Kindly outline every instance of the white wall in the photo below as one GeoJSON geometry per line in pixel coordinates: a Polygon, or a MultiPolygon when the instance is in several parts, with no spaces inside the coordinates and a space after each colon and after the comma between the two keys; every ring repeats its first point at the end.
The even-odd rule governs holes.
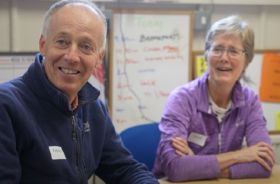
{"type": "MultiPolygon", "coordinates": [[[[209,6],[202,6],[207,11],[211,11],[212,8],[213,12],[211,19],[211,23],[223,17],[234,14],[238,14],[247,21],[248,21],[254,30],[255,34],[255,49],[280,49],[280,36],[278,36],[280,29],[279,18],[280,20],[280,5],[223,5],[219,5],[209,6]]],[[[205,32],[199,32],[195,34],[193,45],[193,50],[203,50],[204,46],[204,40],[205,32]]]]}
{"type": "MultiPolygon", "coordinates": [[[[44,13],[52,2],[51,0],[12,0],[8,1],[0,1],[0,51],[38,51],[38,40],[40,35],[44,13]]],[[[238,14],[245,19],[249,21],[255,32],[256,40],[256,49],[280,49],[280,35],[279,37],[280,26],[279,22],[280,18],[280,5],[227,5],[219,4],[211,5],[204,4],[200,5],[196,5],[211,13],[211,23],[220,18],[233,14],[238,14]]],[[[196,31],[193,35],[193,50],[203,50],[204,44],[205,31],[196,31]]],[[[200,2],[206,2],[205,0],[200,2]]]]}
{"type": "Polygon", "coordinates": [[[51,3],[50,1],[22,0],[12,0],[8,1],[0,1],[0,46],[0,52],[17,51],[15,52],[34,51],[38,51],[38,42],[40,35],[42,24],[43,17],[45,12],[48,8],[51,3]]]}
{"type": "Polygon", "coordinates": [[[13,46],[13,50],[16,51],[34,51],[38,50],[38,42],[40,35],[44,13],[47,9],[50,3],[51,2],[32,1],[32,3],[28,3],[25,1],[16,1],[13,7],[15,7],[12,12],[13,18],[12,26],[13,40],[12,39],[13,46]]]}
{"type": "Polygon", "coordinates": [[[9,4],[10,4],[9,1],[0,1],[0,51],[8,51],[10,47],[9,39],[10,37],[10,20],[9,11],[10,13],[9,4]]]}

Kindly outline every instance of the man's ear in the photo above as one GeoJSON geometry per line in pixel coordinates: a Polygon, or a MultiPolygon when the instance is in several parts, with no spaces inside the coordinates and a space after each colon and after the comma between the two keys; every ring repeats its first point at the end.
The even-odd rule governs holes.
{"type": "Polygon", "coordinates": [[[45,53],[45,47],[46,41],[43,35],[41,35],[39,41],[39,48],[40,52],[44,57],[45,53]]]}
{"type": "Polygon", "coordinates": [[[103,59],[105,54],[105,50],[103,49],[101,49],[98,54],[98,58],[97,65],[101,65],[103,63],[103,59]]]}

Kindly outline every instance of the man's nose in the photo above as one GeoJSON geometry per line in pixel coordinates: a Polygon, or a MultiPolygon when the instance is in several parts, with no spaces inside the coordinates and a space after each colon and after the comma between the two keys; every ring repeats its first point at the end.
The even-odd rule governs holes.
{"type": "Polygon", "coordinates": [[[65,55],[67,60],[71,62],[78,62],[79,60],[79,50],[77,45],[76,44],[72,44],[68,49],[66,55],[65,55]]]}

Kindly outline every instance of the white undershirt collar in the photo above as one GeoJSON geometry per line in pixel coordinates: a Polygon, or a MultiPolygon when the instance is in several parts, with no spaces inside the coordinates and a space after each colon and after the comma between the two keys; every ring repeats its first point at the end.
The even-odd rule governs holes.
{"type": "Polygon", "coordinates": [[[211,111],[215,114],[220,124],[222,121],[222,120],[226,113],[227,112],[231,109],[232,103],[232,101],[230,100],[226,108],[219,107],[213,100],[211,96],[209,94],[209,107],[211,111]]]}

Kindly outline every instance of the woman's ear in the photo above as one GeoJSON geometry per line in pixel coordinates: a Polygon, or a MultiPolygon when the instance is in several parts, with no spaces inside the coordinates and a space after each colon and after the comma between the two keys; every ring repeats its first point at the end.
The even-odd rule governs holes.
{"type": "Polygon", "coordinates": [[[247,68],[249,64],[249,63],[246,59],[246,61],[244,69],[244,73],[247,68]]]}
{"type": "Polygon", "coordinates": [[[204,53],[204,59],[206,63],[207,63],[209,55],[209,51],[207,49],[204,53]]]}

